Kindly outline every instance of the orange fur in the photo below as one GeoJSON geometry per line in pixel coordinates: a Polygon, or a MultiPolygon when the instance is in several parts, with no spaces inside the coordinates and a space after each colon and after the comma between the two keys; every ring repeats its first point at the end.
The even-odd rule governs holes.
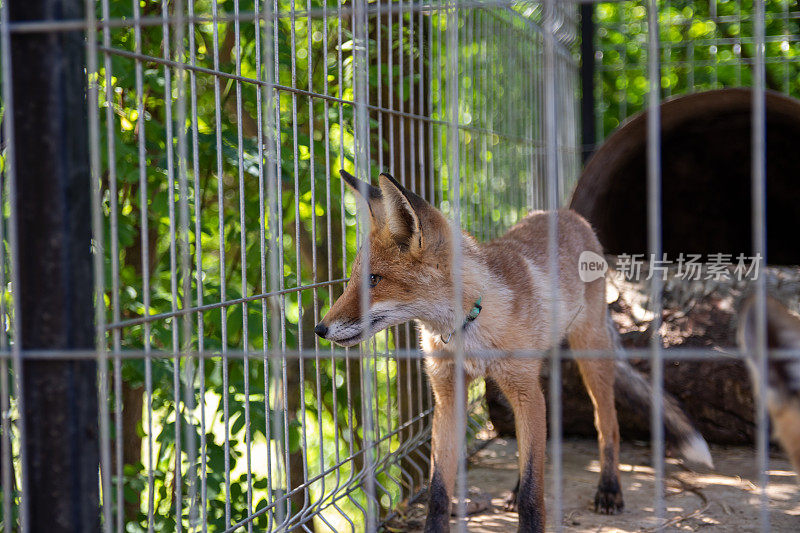
{"type": "MultiPolygon", "coordinates": [[[[773,425],[775,435],[789,456],[796,473],[800,474],[800,359],[767,358],[766,392],[767,406],[773,425]]],[[[800,318],[789,311],[775,298],[768,297],[766,304],[766,343],[768,349],[800,349],[800,318]]],[[[739,344],[742,349],[751,352],[755,351],[757,340],[756,310],[757,300],[752,296],[743,306],[738,329],[739,344]]],[[[747,359],[756,395],[758,394],[761,368],[753,356],[747,359]]]]}
{"type": "MultiPolygon", "coordinates": [[[[602,249],[589,223],[572,211],[534,212],[498,239],[480,244],[464,232],[460,247],[461,265],[455,265],[453,231],[444,216],[426,201],[401,187],[391,176],[381,174],[379,190],[343,173],[350,187],[366,192],[373,224],[369,237],[369,272],[381,278],[369,292],[369,321],[365,330],[360,290],[363,270],[361,253],[355,260],[349,285],[321,322],[317,333],[342,345],[354,345],[383,328],[415,318],[420,325],[420,345],[427,356],[426,367],[436,399],[433,434],[431,505],[426,531],[447,531],[442,498],[453,496],[457,458],[454,410],[455,392],[454,344],[442,341],[459,326],[456,316],[465,316],[479,297],[483,308],[476,320],[463,328],[461,339],[466,352],[489,349],[502,351],[551,349],[554,339],[567,338],[574,349],[612,349],[606,325],[605,283],[602,278],[585,284],[578,276],[578,257],[586,250],[602,255],[602,249]],[[548,257],[548,224],[557,219],[557,271],[550,272],[548,257]],[[462,283],[461,309],[457,312],[453,305],[455,291],[453,269],[460,268],[462,283]]],[[[465,362],[466,381],[489,374],[494,377],[514,408],[518,436],[521,480],[518,501],[521,531],[540,531],[544,526],[543,476],[546,439],[545,404],[539,384],[541,358],[508,357],[494,358],[468,357],[465,362]]],[[[623,507],[618,478],[619,434],[614,399],[614,365],[612,360],[580,360],[581,373],[594,403],[602,469],[596,504],[602,512],[615,512],[623,507]]]]}

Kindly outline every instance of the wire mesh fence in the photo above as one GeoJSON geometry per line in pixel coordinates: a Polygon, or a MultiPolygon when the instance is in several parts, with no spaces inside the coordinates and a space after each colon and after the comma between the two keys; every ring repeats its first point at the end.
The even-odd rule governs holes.
{"type": "MultiPolygon", "coordinates": [[[[481,241],[500,236],[532,210],[564,206],[581,172],[578,2],[347,2],[293,1],[155,2],[86,1],[84,17],[70,13],[34,20],[22,18],[3,2],[3,101],[6,111],[26,97],[11,88],[21,64],[11,62],[10,49],[17,42],[38,36],[77,33],[85,39],[96,318],[97,350],[35,351],[19,342],[20,270],[16,258],[26,243],[16,239],[20,210],[15,191],[14,124],[4,112],[3,216],[0,225],[4,328],[0,328],[2,436],[3,525],[7,531],[30,529],[22,372],[24,359],[62,361],[66,357],[97,361],[101,524],[107,531],[375,530],[402,501],[420,497],[429,479],[433,398],[416,348],[418,331],[412,322],[393,326],[352,348],[338,349],[313,331],[347,285],[358,249],[368,242],[370,222],[337,174],[341,168],[366,180],[388,170],[402,186],[431,203],[481,241]]],[[[656,108],[662,96],[709,87],[753,85],[756,105],[766,87],[797,95],[797,10],[785,2],[759,2],[745,15],[740,3],[709,1],[707,14],[675,2],[604,2],[596,7],[597,138],[601,139],[635,111],[656,108]]],[[[658,113],[650,113],[650,252],[660,255],[658,113]]],[[[755,252],[764,251],[763,150],[756,127],[753,171],[755,252]]],[[[551,459],[556,469],[552,516],[560,516],[560,389],[551,388],[551,459]]],[[[480,386],[472,386],[454,431],[473,434],[485,423],[480,386]]],[[[653,455],[659,487],[664,477],[660,401],[653,401],[653,455]]],[[[560,359],[587,355],[557,348],[553,351],[519,348],[517,356],[551,357],[551,380],[558,381],[560,359]]],[[[654,398],[661,398],[661,348],[655,335],[651,350],[626,355],[652,357],[654,398]]],[[[759,454],[766,472],[767,427],[763,395],[759,411],[759,454]]],[[[457,351],[455,361],[509,356],[488,347],[482,351],[457,351]]],[[[662,285],[655,275],[650,298],[658,303],[662,285]]],[[[656,490],[654,514],[663,516],[663,494],[656,490]]],[[[764,124],[763,110],[754,105],[754,124],[764,124]]],[[[614,357],[613,349],[588,355],[614,357]]],[[[762,341],[759,363],[767,364],[762,341]]]]}

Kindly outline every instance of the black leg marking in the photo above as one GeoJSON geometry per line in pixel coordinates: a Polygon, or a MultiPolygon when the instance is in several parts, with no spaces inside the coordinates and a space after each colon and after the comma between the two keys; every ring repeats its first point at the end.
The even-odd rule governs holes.
{"type": "Polygon", "coordinates": [[[529,460],[519,483],[517,498],[517,502],[519,518],[519,526],[518,531],[521,533],[538,533],[544,531],[544,510],[542,504],[537,500],[543,488],[537,486],[537,481],[532,461],[529,460]]]}
{"type": "Polygon", "coordinates": [[[445,533],[449,532],[450,504],[450,499],[448,495],[440,472],[434,470],[429,489],[429,502],[428,513],[425,525],[424,533],[445,533]]]}
{"type": "Polygon", "coordinates": [[[612,471],[611,466],[603,469],[597,491],[595,497],[595,512],[602,514],[615,514],[622,511],[624,507],[624,503],[617,473],[612,471]]]}
{"type": "Polygon", "coordinates": [[[518,494],[520,486],[520,482],[519,477],[516,484],[504,501],[504,510],[510,512],[517,511],[518,494]]]}

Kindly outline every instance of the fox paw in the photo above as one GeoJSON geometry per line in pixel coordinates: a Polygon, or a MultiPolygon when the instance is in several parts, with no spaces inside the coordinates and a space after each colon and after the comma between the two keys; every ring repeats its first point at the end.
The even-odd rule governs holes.
{"type": "Polygon", "coordinates": [[[517,491],[515,490],[505,494],[507,495],[504,497],[503,506],[503,510],[507,512],[518,512],[517,491]]]}
{"type": "Polygon", "coordinates": [[[618,481],[614,480],[614,482],[608,483],[601,483],[598,487],[594,502],[595,512],[602,514],[616,514],[622,511],[624,507],[624,503],[622,493],[620,489],[618,481]]]}
{"type": "Polygon", "coordinates": [[[503,509],[508,512],[518,512],[518,495],[520,483],[519,480],[511,491],[506,493],[504,498],[503,509]]]}

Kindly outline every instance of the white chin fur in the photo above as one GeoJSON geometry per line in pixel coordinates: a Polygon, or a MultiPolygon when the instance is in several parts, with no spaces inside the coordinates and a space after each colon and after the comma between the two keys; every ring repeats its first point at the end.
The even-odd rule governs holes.
{"type": "Polygon", "coordinates": [[[713,468],[713,460],[711,456],[709,448],[705,440],[699,434],[695,433],[685,443],[681,445],[680,450],[681,455],[687,460],[693,463],[705,465],[710,468],[713,468]]]}
{"type": "Polygon", "coordinates": [[[398,309],[399,305],[396,301],[379,302],[370,308],[370,318],[381,317],[379,321],[371,323],[367,332],[358,332],[358,327],[363,327],[363,321],[358,325],[350,323],[343,327],[341,321],[337,321],[329,325],[329,333],[326,339],[338,345],[345,347],[349,347],[354,346],[368,339],[373,335],[387,327],[404,322],[410,319],[407,312],[403,313],[398,309]]]}
{"type": "Polygon", "coordinates": [[[327,339],[340,346],[345,347],[350,347],[354,346],[358,344],[362,341],[362,337],[360,336],[351,340],[347,339],[343,340],[327,339]]]}

